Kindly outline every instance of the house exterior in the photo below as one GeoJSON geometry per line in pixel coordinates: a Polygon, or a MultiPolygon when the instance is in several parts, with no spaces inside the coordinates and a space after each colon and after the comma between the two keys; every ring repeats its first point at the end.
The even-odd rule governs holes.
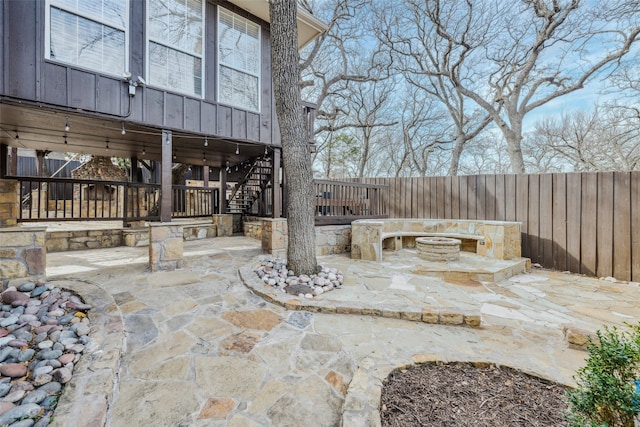
{"type": "MultiPolygon", "coordinates": [[[[6,162],[11,149],[17,147],[56,152],[73,152],[129,158],[135,166],[139,159],[160,164],[164,220],[170,220],[170,192],[172,163],[200,165],[222,184],[227,181],[227,173],[267,153],[277,172],[280,162],[280,142],[272,86],[268,0],[0,0],[0,148],[2,177],[12,174],[6,162]]],[[[303,47],[326,29],[324,24],[303,10],[298,11],[299,46],[303,47]]]]}

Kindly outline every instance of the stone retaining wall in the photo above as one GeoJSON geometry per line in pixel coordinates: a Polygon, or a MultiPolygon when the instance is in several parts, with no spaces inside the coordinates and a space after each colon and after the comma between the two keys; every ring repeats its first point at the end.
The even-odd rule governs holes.
{"type": "Polygon", "coordinates": [[[47,227],[9,227],[0,229],[0,282],[4,285],[12,285],[21,283],[27,280],[37,280],[44,278],[46,265],[45,231],[47,227]]]}
{"type": "Polygon", "coordinates": [[[121,229],[103,229],[101,230],[56,231],[46,233],[46,246],[48,252],[58,252],[80,250],[90,249],[107,248],[122,246],[123,242],[123,234],[121,229]]]}
{"type": "MultiPolygon", "coordinates": [[[[288,229],[286,219],[282,218],[276,219],[267,218],[262,220],[260,232],[255,230],[255,223],[249,223],[245,228],[245,236],[254,237],[260,234],[263,250],[277,256],[286,256],[286,250],[288,242],[288,229]]],[[[339,225],[337,226],[319,226],[315,227],[316,246],[316,255],[319,256],[351,252],[351,225],[339,225]]]]}

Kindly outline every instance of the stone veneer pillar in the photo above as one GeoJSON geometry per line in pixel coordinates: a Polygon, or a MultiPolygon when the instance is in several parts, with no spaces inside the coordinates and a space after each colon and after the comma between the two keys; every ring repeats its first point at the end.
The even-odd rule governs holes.
{"type": "Polygon", "coordinates": [[[149,223],[149,264],[152,271],[172,271],[183,267],[183,226],[172,223],[149,223]]]}
{"type": "Polygon", "coordinates": [[[233,214],[212,214],[213,223],[217,228],[217,236],[233,236],[233,214]]]}
{"type": "Polygon", "coordinates": [[[46,252],[45,239],[46,227],[6,227],[0,229],[0,281],[3,286],[17,284],[32,280],[38,280],[44,278],[46,266],[46,252]]]}
{"type": "Polygon", "coordinates": [[[283,218],[266,218],[262,220],[262,250],[277,256],[286,256],[286,252],[288,240],[288,233],[287,220],[283,218]]]}
{"type": "Polygon", "coordinates": [[[17,221],[19,216],[20,202],[20,184],[18,180],[0,179],[0,227],[10,227],[17,226],[17,221]]]}

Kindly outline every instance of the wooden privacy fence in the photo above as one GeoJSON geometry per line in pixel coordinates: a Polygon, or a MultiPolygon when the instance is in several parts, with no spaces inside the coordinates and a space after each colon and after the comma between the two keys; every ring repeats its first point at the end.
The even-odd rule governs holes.
{"type": "Polygon", "coordinates": [[[518,221],[522,223],[522,255],[547,268],[602,277],[612,276],[620,280],[640,281],[640,172],[603,172],[599,173],[571,173],[519,175],[491,175],[403,178],[367,178],[357,180],[364,183],[388,185],[383,201],[390,218],[440,218],[518,221]]]}

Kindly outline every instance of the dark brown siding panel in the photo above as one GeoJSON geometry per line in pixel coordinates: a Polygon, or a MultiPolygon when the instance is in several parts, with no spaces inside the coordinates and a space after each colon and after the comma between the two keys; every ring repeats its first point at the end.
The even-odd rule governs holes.
{"type": "Polygon", "coordinates": [[[123,110],[123,104],[127,102],[125,98],[128,86],[121,80],[99,76],[97,82],[98,87],[97,92],[97,107],[98,111],[109,114],[120,115],[126,114],[126,105],[123,110]]]}
{"type": "Polygon", "coordinates": [[[96,110],[96,74],[78,70],[70,69],[68,74],[69,96],[69,103],[71,107],[89,110],[96,110]]]}
{"type": "Polygon", "coordinates": [[[217,134],[221,136],[232,137],[232,109],[226,106],[218,105],[217,112],[217,134]]]}
{"type": "Polygon", "coordinates": [[[247,113],[247,133],[246,138],[250,140],[256,141],[260,141],[260,115],[255,113],[247,113]]]}
{"type": "Polygon", "coordinates": [[[0,93],[5,93],[5,87],[4,83],[6,76],[5,63],[4,56],[8,53],[4,48],[4,35],[5,29],[4,14],[5,0],[0,0],[0,93]]]}
{"type": "Polygon", "coordinates": [[[43,101],[49,103],[60,105],[67,105],[67,67],[60,65],[45,62],[43,65],[43,101]]]}
{"type": "Polygon", "coordinates": [[[38,42],[37,35],[40,31],[37,27],[40,23],[37,17],[37,3],[32,1],[9,1],[6,3],[8,16],[5,37],[11,41],[6,67],[8,71],[7,92],[10,96],[31,99],[37,99],[36,84],[37,80],[36,61],[38,61],[36,51],[38,42]]]}
{"type": "Polygon", "coordinates": [[[182,96],[170,93],[166,93],[165,98],[165,126],[170,128],[174,128],[181,129],[184,124],[184,97],[182,96]]]}
{"type": "Polygon", "coordinates": [[[247,118],[247,112],[242,110],[233,109],[232,114],[232,127],[233,125],[232,135],[234,138],[245,139],[247,134],[246,130],[247,118]]]}
{"type": "Polygon", "coordinates": [[[163,117],[164,93],[159,90],[148,88],[145,88],[144,107],[144,121],[147,123],[159,126],[163,126],[164,124],[163,117]]]}
{"type": "Polygon", "coordinates": [[[194,99],[189,98],[185,98],[184,103],[184,129],[190,131],[196,132],[200,132],[202,128],[201,123],[201,112],[200,114],[201,107],[204,103],[194,99]]]}
{"type": "Polygon", "coordinates": [[[204,133],[209,134],[217,134],[216,119],[217,115],[216,111],[217,111],[216,105],[205,102],[202,103],[201,118],[201,128],[204,133]]]}

